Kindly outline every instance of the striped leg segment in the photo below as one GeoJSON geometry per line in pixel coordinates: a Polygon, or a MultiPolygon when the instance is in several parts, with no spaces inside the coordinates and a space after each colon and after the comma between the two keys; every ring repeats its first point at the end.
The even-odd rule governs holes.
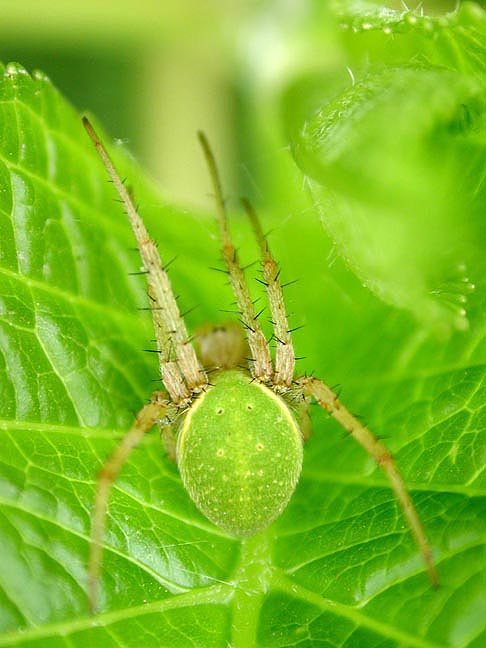
{"type": "Polygon", "coordinates": [[[231,286],[241,313],[242,321],[245,328],[252,357],[252,375],[259,380],[266,382],[271,381],[273,374],[273,370],[269,346],[258,321],[248,288],[245,280],[243,271],[239,263],[236,251],[230,236],[227,224],[227,219],[220,180],[214,156],[205,135],[200,132],[198,136],[207,163],[213,186],[216,202],[217,219],[219,228],[222,247],[222,253],[229,275],[231,286]]]}
{"type": "Polygon", "coordinates": [[[264,281],[266,287],[274,329],[274,337],[277,343],[275,359],[275,374],[273,382],[277,390],[284,390],[292,384],[294,374],[295,358],[282,290],[279,278],[280,271],[275,260],[270,251],[267,240],[264,235],[258,218],[251,204],[245,199],[243,205],[252,224],[262,254],[262,269],[264,281]]]}
{"type": "Polygon", "coordinates": [[[88,588],[89,606],[92,613],[96,612],[98,600],[98,592],[103,549],[102,544],[105,531],[110,491],[112,485],[126,461],[145,435],[158,422],[164,419],[169,404],[165,401],[166,395],[160,392],[155,392],[152,397],[151,401],[142,408],[138,414],[132,427],[126,434],[115,449],[102,468],[98,476],[93,513],[88,571],[88,588]]]}
{"type": "Polygon", "coordinates": [[[178,307],[166,270],[161,261],[156,245],[151,239],[138,213],[132,198],[116,170],[105,148],[98,137],[88,119],[84,116],[83,123],[94,144],[124,206],[134,233],[147,276],[149,296],[152,304],[152,314],[160,361],[160,367],[163,383],[174,403],[184,403],[189,400],[192,392],[200,391],[207,383],[207,379],[199,363],[194,349],[189,339],[185,324],[178,307]]]}
{"type": "Polygon", "coordinates": [[[303,377],[298,380],[304,395],[313,397],[322,408],[329,412],[342,426],[367,452],[384,471],[399,502],[412,534],[425,563],[431,583],[434,587],[438,586],[438,575],[432,557],[430,545],[419,517],[407,490],[402,477],[391,454],[378,438],[374,435],[342,405],[334,392],[323,382],[311,377],[303,377]]]}

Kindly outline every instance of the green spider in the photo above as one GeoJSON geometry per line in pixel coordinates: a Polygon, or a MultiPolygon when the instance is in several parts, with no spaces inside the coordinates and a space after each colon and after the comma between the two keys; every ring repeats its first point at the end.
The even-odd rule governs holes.
{"type": "Polygon", "coordinates": [[[185,487],[198,508],[213,523],[237,537],[252,536],[269,526],[282,512],[291,498],[300,476],[304,442],[310,436],[308,406],[312,398],[341,424],[344,429],[370,454],[389,479],[426,566],[432,585],[437,585],[438,579],[427,537],[396,464],[384,444],[343,406],[334,392],[321,379],[305,376],[294,376],[295,357],[279,277],[279,272],[253,208],[246,200],[244,206],[252,225],[261,251],[263,275],[277,344],[273,363],[268,343],[260,326],[228,228],[221,185],[214,157],[205,135],[199,132],[199,139],[207,162],[215,192],[218,223],[224,259],[243,325],[232,324],[205,328],[198,334],[199,354],[195,351],[155,244],[150,238],[128,191],[117,173],[109,156],[88,119],[84,117],[83,122],[123,203],[135,236],[146,274],[164,392],[156,392],[138,414],[133,425],[105,463],[98,477],[94,507],[89,565],[89,602],[91,611],[96,611],[103,544],[110,488],[132,451],[155,425],[159,426],[168,455],[176,461],[185,487]],[[243,369],[248,345],[251,358],[243,369]]]}

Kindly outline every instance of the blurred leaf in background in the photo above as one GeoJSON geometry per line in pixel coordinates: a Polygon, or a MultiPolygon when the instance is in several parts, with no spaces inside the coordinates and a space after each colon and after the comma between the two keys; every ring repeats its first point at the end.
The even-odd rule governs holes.
{"type": "Polygon", "coordinates": [[[486,134],[484,78],[486,62],[486,27],[482,11],[470,3],[448,17],[437,18],[406,12],[373,11],[364,3],[362,15],[342,23],[343,30],[354,34],[348,38],[349,70],[314,78],[315,94],[321,104],[301,122],[295,123],[295,103],[308,96],[300,84],[290,93],[289,122],[294,153],[310,179],[310,185],[325,224],[339,250],[362,281],[385,301],[413,312],[424,325],[446,334],[450,328],[468,328],[466,302],[474,284],[484,276],[484,229],[486,134]],[[372,53],[363,61],[363,51],[372,53]]]}
{"type": "MultiPolygon", "coordinates": [[[[222,162],[232,209],[241,186],[256,201],[285,280],[299,279],[286,292],[295,338],[300,369],[342,385],[342,398],[393,450],[431,540],[442,586],[433,592],[399,509],[380,470],[320,410],[313,411],[313,435],[306,447],[302,479],[286,513],[264,533],[243,543],[226,536],[198,513],[181,486],[176,467],[165,458],[157,433],[150,434],[123,471],[113,491],[103,573],[101,613],[93,619],[86,611],[86,573],[91,509],[97,471],[157,382],[155,354],[144,353],[152,337],[143,281],[132,235],[76,112],[44,76],[11,64],[4,69],[0,91],[0,384],[2,403],[0,450],[1,543],[0,562],[0,646],[50,646],[304,647],[398,646],[479,648],[485,643],[485,433],[484,128],[484,40],[486,16],[475,3],[449,15],[425,5],[423,13],[369,3],[273,2],[242,3],[105,3],[98,9],[72,2],[10,5],[3,14],[2,55],[46,70],[77,106],[99,112],[112,136],[128,138],[165,188],[162,194],[118,146],[113,150],[122,175],[129,178],[144,218],[166,261],[177,255],[170,273],[183,310],[198,305],[187,317],[190,328],[207,321],[222,321],[233,300],[223,276],[210,270],[219,260],[217,234],[209,211],[188,206],[207,197],[210,185],[192,133],[205,127],[222,162]],[[180,172],[194,153],[196,173],[180,172]]],[[[244,264],[258,256],[246,222],[233,218],[232,229],[244,264]]],[[[252,280],[254,297],[262,296],[252,280]]]]}

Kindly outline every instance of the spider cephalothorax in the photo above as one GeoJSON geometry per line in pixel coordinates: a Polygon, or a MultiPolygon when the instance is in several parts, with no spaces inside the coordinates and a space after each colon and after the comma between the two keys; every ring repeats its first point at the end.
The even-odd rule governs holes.
{"type": "Polygon", "coordinates": [[[260,324],[229,232],[220,183],[213,155],[204,134],[199,136],[213,182],[223,257],[242,322],[250,357],[246,366],[240,366],[245,347],[240,327],[231,325],[206,329],[199,333],[199,355],[190,339],[164,267],[128,192],[88,120],[84,117],[84,124],[98,151],[124,205],[137,241],[147,278],[164,392],[156,392],[138,415],[132,427],[107,461],[100,474],[94,510],[90,564],[90,606],[95,610],[103,539],[110,486],[133,449],[155,424],[161,426],[164,443],[170,456],[176,459],[184,485],[197,506],[214,523],[236,536],[253,535],[265,528],[284,510],[298,482],[302,463],[302,446],[309,433],[307,407],[311,398],[332,415],[384,470],[399,501],[434,585],[437,579],[427,538],[394,460],[384,445],[340,403],[335,393],[318,378],[294,375],[295,357],[277,267],[252,206],[244,200],[244,207],[252,224],[261,251],[263,282],[266,287],[276,343],[274,360],[260,324]]]}

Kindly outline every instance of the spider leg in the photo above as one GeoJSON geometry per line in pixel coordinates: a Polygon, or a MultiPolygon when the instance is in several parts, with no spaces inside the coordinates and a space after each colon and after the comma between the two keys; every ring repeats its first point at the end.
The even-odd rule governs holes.
{"type": "Polygon", "coordinates": [[[304,443],[308,441],[311,437],[312,429],[311,421],[309,413],[310,403],[310,396],[304,396],[296,408],[296,413],[299,425],[304,443]]]}
{"type": "Polygon", "coordinates": [[[133,201],[132,197],[117,172],[107,152],[87,118],[83,116],[83,123],[116,189],[124,206],[134,233],[147,276],[149,297],[152,305],[152,315],[159,354],[161,375],[163,383],[174,403],[184,403],[189,401],[192,392],[199,392],[207,383],[207,378],[198,361],[194,348],[190,342],[184,321],[180,313],[166,270],[161,261],[156,245],[151,239],[133,201]]]}
{"type": "Polygon", "coordinates": [[[243,205],[252,224],[261,251],[263,276],[269,302],[274,329],[274,337],[276,341],[275,370],[275,375],[273,379],[274,386],[281,391],[289,388],[292,383],[295,365],[295,356],[283,297],[283,293],[279,278],[280,271],[274,258],[271,253],[268,243],[263,233],[260,222],[254,209],[248,200],[244,199],[243,205]]]}
{"type": "Polygon", "coordinates": [[[161,392],[154,392],[150,402],[143,407],[138,414],[133,425],[120,442],[102,468],[98,476],[93,513],[88,570],[88,596],[90,612],[95,613],[97,608],[98,592],[103,548],[102,543],[105,531],[109,497],[111,487],[121,469],[135,448],[139,444],[146,433],[150,431],[157,421],[164,418],[169,403],[165,399],[166,395],[161,392]]]}
{"type": "Polygon", "coordinates": [[[171,424],[164,424],[160,426],[160,434],[162,442],[167,453],[168,458],[174,463],[177,461],[176,450],[176,434],[174,428],[171,424]]]}
{"type": "Polygon", "coordinates": [[[425,563],[431,583],[434,587],[438,586],[438,575],[432,557],[430,545],[416,510],[406,488],[404,481],[392,456],[383,443],[343,406],[334,392],[323,382],[312,377],[303,377],[298,380],[304,395],[312,396],[322,408],[329,412],[343,427],[372,457],[385,473],[398,500],[413,536],[425,563]]]}
{"type": "Polygon", "coordinates": [[[214,156],[206,137],[203,133],[199,132],[198,136],[209,170],[215,195],[217,212],[217,218],[222,246],[222,253],[229,275],[231,286],[240,310],[252,357],[252,375],[265,383],[271,380],[273,372],[270,350],[258,320],[237,254],[229,233],[223,195],[219,176],[214,156]]]}

